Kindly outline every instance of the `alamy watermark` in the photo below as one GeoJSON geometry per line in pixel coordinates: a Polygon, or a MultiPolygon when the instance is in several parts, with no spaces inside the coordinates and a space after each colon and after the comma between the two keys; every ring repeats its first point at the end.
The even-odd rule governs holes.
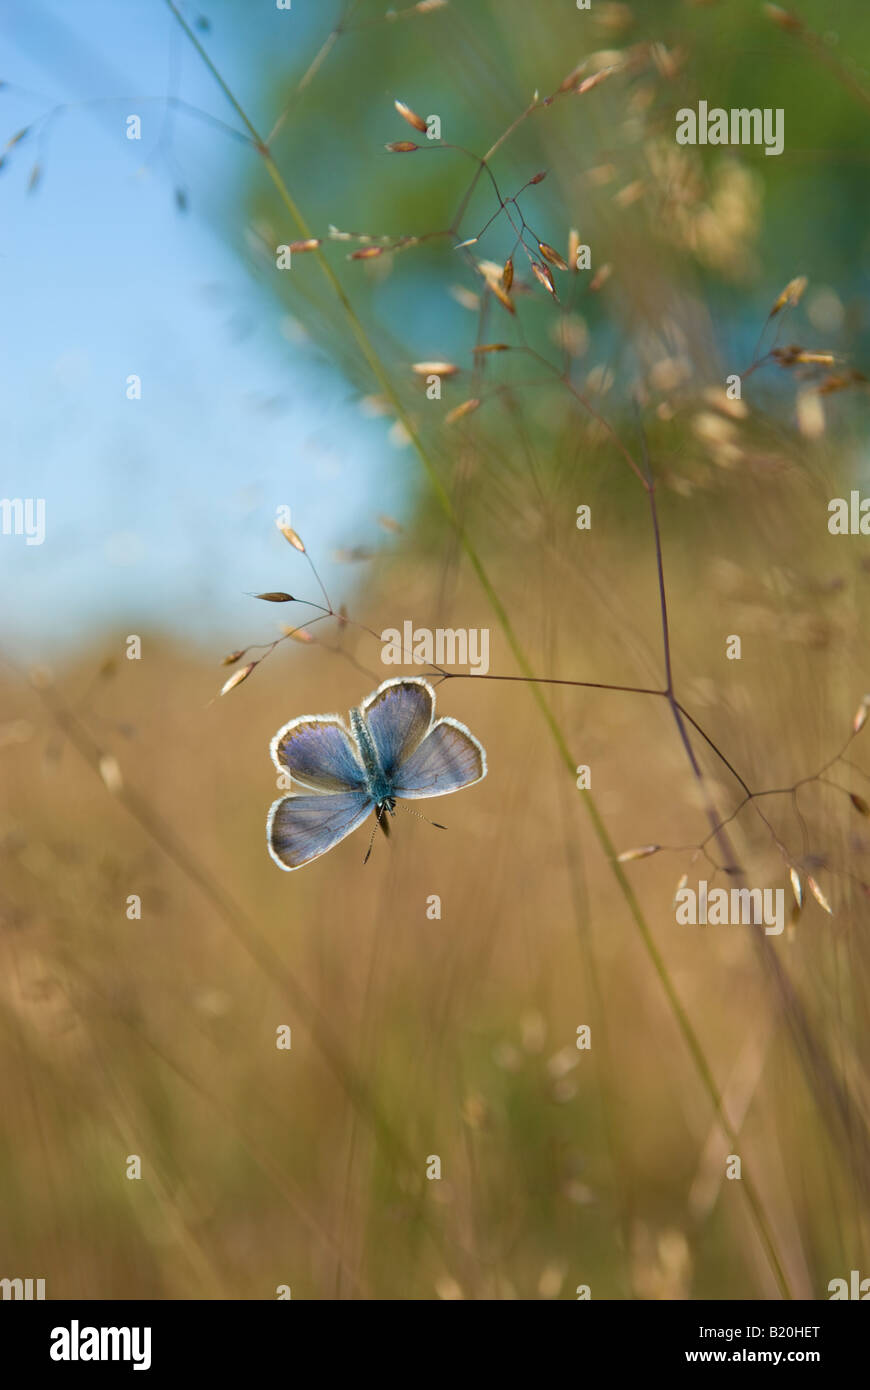
{"type": "Polygon", "coordinates": [[[764,144],[766,156],[782,154],[784,146],[784,109],[734,108],[729,110],[717,107],[709,108],[707,101],[698,102],[697,112],[691,108],[681,108],[676,114],[676,143],[683,145],[757,145],[764,144]]]}
{"type": "Polygon", "coordinates": [[[698,883],[697,891],[689,887],[680,888],[675,895],[675,917],[678,925],[764,925],[766,934],[781,934],[785,924],[785,889],[733,888],[729,890],[722,888],[709,890],[706,879],[698,883]]]}
{"type": "Polygon", "coordinates": [[[858,490],[851,490],[849,499],[837,497],[828,502],[828,531],[834,535],[848,534],[855,535],[859,534],[866,535],[870,534],[870,498],[862,498],[858,490]]]}
{"type": "Polygon", "coordinates": [[[415,664],[427,666],[469,666],[471,675],[486,675],[489,669],[489,629],[442,629],[414,628],[412,620],[404,620],[402,629],[385,629],[379,634],[382,642],[381,661],[387,665],[415,664]]]}
{"type": "Polygon", "coordinates": [[[14,1300],[31,1301],[35,1299],[41,1301],[45,1299],[45,1279],[21,1278],[1,1278],[0,1283],[0,1297],[4,1300],[14,1300]]]}
{"type": "Polygon", "coordinates": [[[1,498],[0,503],[0,536],[24,536],[26,545],[41,545],[45,538],[45,499],[1,498]]]}
{"type": "Polygon", "coordinates": [[[132,1362],[133,1371],[148,1370],[151,1366],[151,1327],[130,1327],[80,1326],[78,1319],[73,1319],[69,1326],[56,1326],[51,1332],[50,1358],[55,1361],[119,1361],[132,1362]]]}
{"type": "Polygon", "coordinates": [[[870,1278],[862,1278],[860,1270],[852,1269],[848,1281],[841,1277],[831,1279],[828,1284],[829,1300],[850,1300],[866,1301],[870,1300],[870,1278]]]}

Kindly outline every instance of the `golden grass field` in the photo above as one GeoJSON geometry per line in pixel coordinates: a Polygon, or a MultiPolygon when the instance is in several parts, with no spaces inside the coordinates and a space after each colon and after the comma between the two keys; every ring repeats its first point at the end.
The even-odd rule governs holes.
{"type": "MultiPolygon", "coordinates": [[[[365,830],[297,874],[282,875],[265,854],[264,822],[275,784],[267,744],[277,726],[298,713],[348,709],[386,676],[375,640],[346,628],[342,643],[370,675],[322,646],[285,644],[241,687],[219,701],[221,653],[175,647],[145,632],[142,660],[127,661],[121,632],[61,669],[3,680],[2,949],[4,1264],[48,1278],[49,1297],[272,1297],[282,1283],[297,1297],[569,1297],[584,1283],[596,1298],[778,1297],[740,1182],[724,1180],[726,1156],[736,1151],[756,1184],[793,1293],[813,1298],[866,1253],[865,1208],[849,1153],[812,1098],[745,926],[676,927],[672,900],[681,873],[712,874],[684,848],[625,865],[658,950],[721,1088],[740,1146],[726,1143],[612,871],[525,686],[472,677],[442,683],[438,708],[465,721],[488,749],[487,780],[435,808],[447,834],[402,815],[364,868],[365,830]],[[276,1049],[278,1025],[292,1026],[292,1050],[276,1049]],[[141,1181],[125,1178],[129,1154],[142,1157],[141,1181]],[[141,897],[142,920],[127,919],[128,894],[141,897]],[[441,1157],[442,1180],[425,1179],[431,1154],[441,1157]],[[593,1030],[588,1052],[574,1045],[580,1024],[593,1030]],[[426,917],[429,895],[441,896],[441,920],[426,917]]],[[[844,743],[870,671],[854,662],[867,579],[849,537],[806,545],[826,482],[792,461],[768,478],[739,473],[753,506],[728,501],[732,475],[708,482],[709,531],[685,528],[685,500],[665,497],[663,522],[677,685],[682,699],[755,790],[787,786],[814,773],[844,743]],[[725,660],[725,635],[744,634],[742,661],[725,660]],[[788,491],[790,526],[777,524],[788,491]]],[[[549,540],[500,535],[493,571],[536,670],[570,678],[657,685],[652,562],[639,517],[629,546],[608,527],[577,533],[570,500],[557,492],[543,507],[549,540]],[[620,573],[618,592],[598,577],[620,573]]],[[[800,793],[809,839],[805,847],[787,795],[763,803],[773,828],[830,897],[832,917],[813,901],[773,944],[863,1114],[868,969],[862,893],[868,832],[846,796],[813,782],[800,793]]],[[[592,790],[615,847],[697,845],[708,832],[666,702],[655,698],[561,688],[551,704],[576,760],[592,767],[592,790]]],[[[397,540],[350,612],[378,632],[412,612],[418,622],[489,626],[486,610],[460,568],[446,607],[431,606],[447,572],[397,540]]],[[[751,883],[788,887],[787,866],[752,804],[731,827],[751,883]]],[[[737,805],[734,783],[709,753],[702,759],[723,813],[737,805]]],[[[242,639],[261,640],[277,629],[263,604],[242,639]]],[[[511,661],[495,634],[490,675],[511,673],[511,661]]],[[[831,779],[861,791],[861,774],[843,767],[831,779]]],[[[608,515],[607,495],[594,499],[593,518],[608,515]]],[[[848,756],[870,771],[858,739],[848,756]]]]}

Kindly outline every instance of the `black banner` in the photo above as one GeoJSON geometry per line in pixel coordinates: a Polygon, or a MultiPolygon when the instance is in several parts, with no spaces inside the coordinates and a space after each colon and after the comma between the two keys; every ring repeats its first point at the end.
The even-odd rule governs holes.
{"type": "MultiPolygon", "coordinates": [[[[465,1342],[495,1331],[500,1342],[488,1338],[486,1356],[490,1369],[498,1362],[497,1346],[502,1345],[515,1367],[516,1331],[521,1331],[521,1343],[536,1360],[551,1354],[554,1347],[573,1345],[584,1362],[612,1372],[739,1366],[810,1367],[827,1375],[859,1363],[867,1344],[867,1312],[835,1300],[820,1302],[764,1303],[693,1302],[689,1303],[585,1302],[563,1317],[554,1302],[526,1304],[524,1313],[513,1306],[508,1324],[501,1324],[501,1314],[459,1303],[448,1308],[406,1303],[401,1308],[402,1341],[411,1336],[424,1351],[427,1371],[436,1366],[441,1352],[446,1366],[456,1365],[451,1333],[465,1342]],[[530,1333],[543,1339],[527,1343],[530,1333]]],[[[250,1371],[252,1363],[290,1374],[301,1340],[310,1352],[312,1336],[324,1332],[323,1350],[334,1366],[338,1327],[354,1338],[345,1344],[358,1356],[359,1344],[377,1329],[386,1353],[398,1337],[393,1313],[378,1314],[370,1304],[327,1305],[290,1300],[283,1302],[206,1303],[202,1302],[0,1303],[0,1328],[5,1364],[57,1378],[101,1373],[162,1376],[171,1371],[188,1369],[225,1376],[250,1371]]],[[[413,1375],[413,1366],[404,1356],[405,1370],[413,1375]]]]}

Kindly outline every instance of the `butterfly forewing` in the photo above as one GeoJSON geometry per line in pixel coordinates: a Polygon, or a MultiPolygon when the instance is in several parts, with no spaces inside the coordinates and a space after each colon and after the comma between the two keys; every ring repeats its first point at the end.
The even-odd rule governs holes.
{"type": "Polygon", "coordinates": [[[363,702],[361,709],[373,739],[382,770],[388,779],[392,779],[401,764],[414,753],[431,726],[434,707],[434,694],[427,682],[421,679],[397,679],[384,682],[375,693],[363,702]]]}
{"type": "Polygon", "coordinates": [[[272,742],[272,757],[279,771],[289,772],[292,780],[311,790],[319,792],[335,792],[359,790],[365,786],[365,773],[359,761],[354,743],[338,716],[300,718],[292,721],[279,731],[272,742]]]}
{"type": "Polygon", "coordinates": [[[447,718],[441,718],[429,731],[411,756],[403,762],[396,772],[393,781],[394,796],[411,799],[442,795],[455,791],[481,780],[486,775],[486,761],[483,748],[462,724],[447,718]]]}
{"type": "Polygon", "coordinates": [[[324,794],[291,793],[273,803],[269,815],[267,833],[270,855],[286,870],[297,869],[321,856],[361,825],[373,809],[373,803],[364,790],[324,794]]]}

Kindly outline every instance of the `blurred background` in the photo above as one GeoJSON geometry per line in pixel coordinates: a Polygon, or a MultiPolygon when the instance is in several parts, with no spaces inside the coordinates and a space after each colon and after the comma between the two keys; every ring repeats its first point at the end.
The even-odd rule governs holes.
{"type": "Polygon", "coordinates": [[[0,1024],[4,1061],[0,1082],[0,1278],[45,1278],[48,1298],[316,1298],[618,1298],[826,1298],[830,1279],[870,1274],[868,1239],[868,755],[853,725],[869,682],[866,537],[829,534],[828,502],[868,486],[870,14],[863,4],[716,2],[424,0],[388,11],[370,0],[126,5],[35,2],[3,10],[1,272],[5,329],[3,499],[45,499],[45,542],[0,534],[0,1024]],[[364,868],[365,830],[298,874],[282,875],[265,852],[265,815],[277,792],[267,744],[289,718],[354,706],[388,676],[377,634],[391,626],[490,630],[490,674],[662,689],[666,675],[645,457],[656,481],[676,693],[693,718],[703,795],[665,700],[653,695],[457,676],[438,685],[438,709],[467,723],[488,750],[488,779],[436,809],[447,835],[402,815],[364,868]],[[683,877],[729,885],[704,811],[712,799],[749,884],[784,889],[788,927],[760,950],[749,927],[677,927],[672,899],[683,877]],[[784,110],[785,150],[677,146],[675,112],[699,103],[784,110]],[[257,602],[264,590],[324,603],[316,573],[274,525],[285,507],[345,624],[307,607],[257,602]],[[295,624],[309,622],[221,699],[221,684],[295,624]],[[396,109],[397,101],[442,132],[432,141],[396,109]],[[618,853],[661,846],[619,866],[618,853]]]}

